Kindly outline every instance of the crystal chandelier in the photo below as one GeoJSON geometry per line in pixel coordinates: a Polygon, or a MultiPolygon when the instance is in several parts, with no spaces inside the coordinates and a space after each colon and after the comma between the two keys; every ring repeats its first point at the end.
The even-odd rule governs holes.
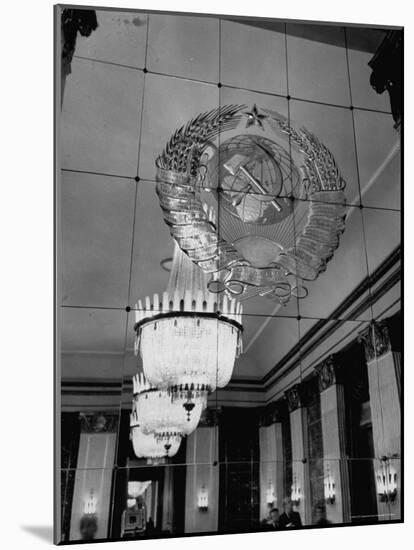
{"type": "Polygon", "coordinates": [[[151,481],[129,481],[128,484],[128,496],[134,499],[136,499],[145,492],[147,488],[151,485],[151,481]]]}
{"type": "Polygon", "coordinates": [[[154,433],[144,433],[138,419],[137,411],[134,407],[130,417],[130,436],[134,452],[137,458],[146,458],[148,463],[154,463],[163,462],[167,458],[172,457],[178,452],[182,438],[180,435],[172,437],[166,436],[156,437],[154,433]]]}
{"type": "Polygon", "coordinates": [[[230,380],[236,357],[241,353],[242,313],[242,306],[225,295],[220,297],[207,290],[207,276],[175,245],[173,262],[167,289],[161,296],[155,294],[152,300],[148,297],[143,302],[139,300],[136,306],[136,318],[135,329],[136,333],[135,352],[141,354],[145,377],[151,385],[169,391],[174,401],[180,399],[187,411],[204,403],[208,394],[216,389],[226,386],[230,380]]]}

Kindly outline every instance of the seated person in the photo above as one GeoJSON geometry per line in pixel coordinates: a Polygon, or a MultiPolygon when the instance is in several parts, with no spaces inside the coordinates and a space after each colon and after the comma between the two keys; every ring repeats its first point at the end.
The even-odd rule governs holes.
{"type": "Polygon", "coordinates": [[[326,517],[326,508],[323,501],[318,501],[315,506],[314,512],[315,522],[314,524],[320,526],[325,526],[331,524],[331,523],[326,517]]]}
{"type": "Polygon", "coordinates": [[[272,508],[270,511],[268,523],[271,528],[276,530],[280,528],[279,523],[279,512],[278,508],[272,508]]]}
{"type": "Polygon", "coordinates": [[[284,506],[284,510],[283,514],[279,517],[279,525],[281,529],[288,528],[294,528],[301,527],[302,523],[301,518],[299,513],[293,510],[292,502],[290,498],[285,498],[283,502],[284,506]]]}
{"type": "Polygon", "coordinates": [[[264,519],[262,520],[261,524],[261,528],[265,530],[272,530],[279,529],[279,510],[276,508],[271,508],[269,511],[269,515],[264,519]]]}

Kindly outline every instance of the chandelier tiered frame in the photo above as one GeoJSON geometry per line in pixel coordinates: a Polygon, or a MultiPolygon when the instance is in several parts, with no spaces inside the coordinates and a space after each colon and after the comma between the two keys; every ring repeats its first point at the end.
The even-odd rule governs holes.
{"type": "Polygon", "coordinates": [[[242,305],[224,295],[218,296],[207,289],[207,275],[187,257],[175,243],[173,263],[167,290],[162,295],[154,294],[153,298],[147,297],[136,304],[135,319],[135,353],[141,355],[144,375],[149,384],[159,389],[168,390],[174,400],[187,400],[187,410],[201,400],[205,400],[208,394],[227,385],[231,378],[235,360],[242,351],[242,305]]]}

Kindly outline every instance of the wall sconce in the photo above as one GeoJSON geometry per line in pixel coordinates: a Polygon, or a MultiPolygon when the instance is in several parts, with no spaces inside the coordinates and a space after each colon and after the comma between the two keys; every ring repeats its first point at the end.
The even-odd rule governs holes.
{"type": "Polygon", "coordinates": [[[381,457],[381,464],[376,473],[377,491],[381,502],[394,502],[397,494],[397,475],[395,470],[390,464],[388,457],[381,457]]]}
{"type": "Polygon", "coordinates": [[[291,498],[292,504],[297,507],[300,503],[301,497],[301,488],[298,486],[296,476],[294,476],[292,488],[291,486],[291,498]]]}
{"type": "Polygon", "coordinates": [[[330,504],[333,504],[335,501],[335,482],[333,477],[330,471],[329,466],[327,469],[327,475],[325,476],[324,483],[324,491],[325,501],[330,504]]]}
{"type": "Polygon", "coordinates": [[[83,510],[84,515],[94,515],[96,514],[97,506],[97,500],[95,496],[94,498],[94,493],[92,488],[90,492],[89,498],[84,501],[83,510]]]}
{"type": "Polygon", "coordinates": [[[269,481],[269,486],[266,491],[266,504],[267,504],[269,508],[274,506],[276,504],[277,498],[275,494],[273,485],[269,481]]]}
{"type": "Polygon", "coordinates": [[[198,494],[198,509],[201,511],[207,511],[208,509],[208,492],[205,487],[202,487],[198,494]]]}

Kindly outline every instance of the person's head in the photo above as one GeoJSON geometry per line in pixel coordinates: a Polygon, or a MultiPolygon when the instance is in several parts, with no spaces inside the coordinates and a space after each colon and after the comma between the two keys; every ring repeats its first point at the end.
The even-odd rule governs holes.
{"type": "Polygon", "coordinates": [[[279,521],[279,510],[276,508],[272,508],[269,513],[271,522],[275,524],[279,521]]]}
{"type": "Polygon", "coordinates": [[[286,514],[290,514],[292,512],[293,508],[291,499],[288,497],[287,497],[283,500],[284,510],[286,514]]]}
{"type": "Polygon", "coordinates": [[[326,512],[325,507],[323,501],[318,501],[315,506],[314,510],[314,514],[316,519],[316,521],[325,520],[326,518],[326,512]]]}
{"type": "Polygon", "coordinates": [[[96,516],[92,515],[85,515],[81,518],[79,527],[82,540],[90,540],[94,539],[98,528],[96,516]]]}

